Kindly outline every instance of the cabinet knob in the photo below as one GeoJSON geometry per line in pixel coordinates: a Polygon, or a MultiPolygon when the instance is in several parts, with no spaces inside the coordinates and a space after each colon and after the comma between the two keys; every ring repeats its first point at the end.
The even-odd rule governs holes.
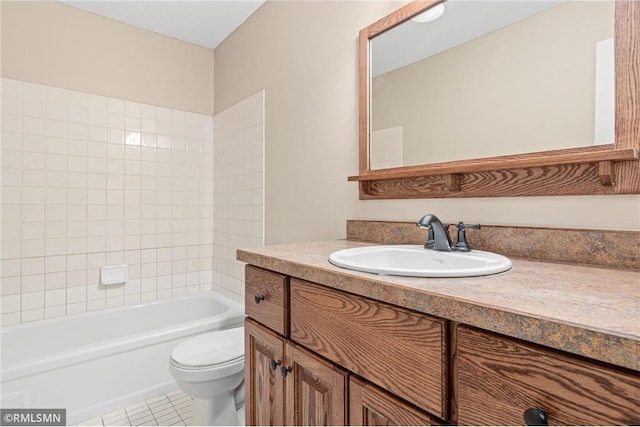
{"type": "Polygon", "coordinates": [[[258,294],[254,295],[254,300],[256,304],[258,304],[265,299],[265,296],[261,294],[258,294]]]}
{"type": "Polygon", "coordinates": [[[276,370],[278,366],[282,364],[282,361],[280,360],[271,360],[270,363],[270,368],[273,372],[274,371],[276,370]]]}
{"type": "Polygon", "coordinates": [[[523,415],[526,425],[531,426],[548,426],[548,420],[547,413],[543,409],[537,408],[531,408],[526,410],[525,410],[523,415]]]}
{"type": "Polygon", "coordinates": [[[289,374],[288,373],[292,371],[292,367],[290,366],[286,366],[288,367],[281,367],[280,370],[282,376],[285,377],[289,374]]]}

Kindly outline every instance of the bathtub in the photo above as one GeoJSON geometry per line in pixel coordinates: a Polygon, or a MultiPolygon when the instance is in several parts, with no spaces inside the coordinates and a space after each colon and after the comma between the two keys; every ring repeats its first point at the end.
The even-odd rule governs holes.
{"type": "Polygon", "coordinates": [[[3,328],[0,335],[1,355],[0,367],[1,395],[0,408],[67,408],[67,424],[74,424],[178,388],[168,372],[168,362],[171,349],[179,342],[191,336],[209,331],[241,326],[244,316],[241,305],[215,292],[209,291],[180,297],[32,322],[3,328]]]}

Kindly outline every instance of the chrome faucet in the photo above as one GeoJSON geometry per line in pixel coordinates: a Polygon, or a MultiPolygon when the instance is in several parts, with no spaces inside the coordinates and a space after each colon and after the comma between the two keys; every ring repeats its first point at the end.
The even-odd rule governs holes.
{"type": "Polygon", "coordinates": [[[431,249],[439,251],[444,251],[469,252],[471,249],[466,239],[465,230],[468,228],[477,229],[481,228],[480,224],[469,225],[459,222],[456,226],[458,230],[457,243],[454,245],[451,240],[447,226],[443,225],[441,221],[433,214],[427,214],[419,220],[416,224],[419,228],[429,228],[429,233],[427,241],[424,245],[425,249],[431,249]]]}

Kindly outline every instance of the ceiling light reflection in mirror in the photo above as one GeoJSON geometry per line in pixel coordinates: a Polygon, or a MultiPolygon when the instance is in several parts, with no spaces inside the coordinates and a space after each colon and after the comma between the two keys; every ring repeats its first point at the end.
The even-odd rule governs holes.
{"type": "Polygon", "coordinates": [[[404,166],[613,143],[614,104],[613,31],[614,22],[613,1],[479,1],[449,0],[417,16],[432,16],[430,21],[421,23],[411,19],[371,39],[370,167],[376,169],[404,166]]]}

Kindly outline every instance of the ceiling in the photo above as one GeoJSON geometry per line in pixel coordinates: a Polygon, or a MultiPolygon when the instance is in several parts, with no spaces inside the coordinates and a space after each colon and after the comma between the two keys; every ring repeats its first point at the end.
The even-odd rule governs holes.
{"type": "Polygon", "coordinates": [[[97,0],[57,0],[63,3],[78,8],[121,22],[211,49],[214,49],[258,8],[263,4],[265,0],[221,0],[179,1],[152,0],[140,1],[113,0],[109,1],[97,0]]]}

